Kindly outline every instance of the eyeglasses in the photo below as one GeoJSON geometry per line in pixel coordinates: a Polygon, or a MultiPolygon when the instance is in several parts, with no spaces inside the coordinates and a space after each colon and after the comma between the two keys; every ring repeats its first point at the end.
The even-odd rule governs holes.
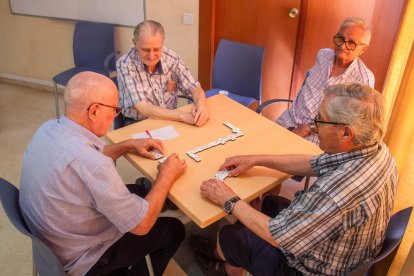
{"type": "Polygon", "coordinates": [[[122,110],[120,107],[108,105],[100,103],[92,103],[87,109],[88,112],[89,110],[90,109],[92,105],[96,104],[107,107],[112,108],[115,110],[116,116],[120,114],[122,110]]]}
{"type": "Polygon", "coordinates": [[[314,124],[316,128],[320,128],[320,125],[323,124],[340,125],[348,125],[350,124],[337,122],[322,121],[318,119],[320,119],[320,115],[317,115],[314,120],[314,124]]]}
{"type": "Polygon", "coordinates": [[[345,40],[344,36],[336,35],[333,37],[333,41],[334,45],[339,47],[345,44],[345,46],[348,50],[353,51],[357,48],[358,45],[366,45],[363,43],[359,44],[355,42],[352,40],[345,40]]]}

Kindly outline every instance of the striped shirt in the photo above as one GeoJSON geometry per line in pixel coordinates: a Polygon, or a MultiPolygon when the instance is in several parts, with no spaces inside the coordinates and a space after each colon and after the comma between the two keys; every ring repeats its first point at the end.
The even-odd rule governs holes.
{"type": "Polygon", "coordinates": [[[137,120],[144,120],[146,117],[138,113],[133,107],[137,102],[145,101],[153,105],[174,110],[177,106],[178,98],[177,91],[179,91],[185,95],[190,96],[193,88],[201,86],[194,78],[188,68],[176,53],[164,46],[162,55],[159,63],[157,72],[153,73],[149,72],[146,67],[141,61],[134,48],[120,58],[116,63],[119,94],[119,105],[122,109],[123,115],[137,120]],[[173,92],[166,92],[167,82],[171,80],[177,81],[177,90],[173,92]]]}
{"type": "Polygon", "coordinates": [[[306,191],[298,192],[289,207],[281,212],[278,216],[269,220],[269,229],[274,240],[278,242],[290,265],[306,275],[342,275],[375,258],[380,251],[392,209],[397,182],[396,164],[387,147],[382,141],[374,145],[354,151],[334,154],[323,154],[312,159],[311,164],[312,169],[318,177],[317,181],[306,191]]]}
{"type": "Polygon", "coordinates": [[[146,215],[148,208],[148,202],[134,194],[129,192],[116,170],[113,160],[103,154],[104,141],[83,127],[64,116],[57,120],[51,120],[42,125],[35,134],[24,154],[23,165],[20,188],[20,205],[25,219],[33,234],[43,240],[51,247],[58,257],[69,275],[83,275],[93,266],[106,250],[127,232],[133,229],[146,215]]]}
{"type": "MultiPolygon", "coordinates": [[[[364,84],[374,88],[375,79],[373,74],[365,65],[361,59],[357,58],[353,61],[342,75],[330,77],[335,58],[334,50],[326,48],[318,51],[315,64],[305,75],[305,80],[294,101],[291,108],[287,109],[277,120],[277,123],[286,128],[293,127],[295,128],[302,124],[308,124],[312,123],[318,112],[323,96],[322,90],[327,87],[334,84],[349,82],[356,82],[364,84]]],[[[312,133],[305,138],[316,144],[320,142],[316,133],[312,133]]]]}

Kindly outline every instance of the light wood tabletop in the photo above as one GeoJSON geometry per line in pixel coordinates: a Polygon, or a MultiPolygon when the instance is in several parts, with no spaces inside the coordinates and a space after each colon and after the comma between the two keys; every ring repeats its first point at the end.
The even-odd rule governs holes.
{"type": "MultiPolygon", "coordinates": [[[[203,228],[218,220],[226,215],[221,206],[217,206],[200,196],[200,186],[203,181],[214,177],[225,158],[236,155],[257,154],[320,154],[320,150],[317,146],[285,129],[274,122],[258,114],[221,94],[220,94],[206,99],[210,115],[210,119],[204,126],[200,127],[172,121],[153,119],[147,119],[123,128],[109,132],[106,136],[110,142],[115,143],[131,138],[133,134],[147,130],[151,131],[168,126],[173,126],[178,133],[179,137],[163,141],[165,151],[167,156],[175,152],[185,159],[188,167],[185,173],[173,186],[168,196],[177,206],[199,226],[203,228]],[[222,123],[227,121],[241,130],[244,135],[235,139],[208,149],[196,154],[201,158],[201,162],[196,162],[186,154],[188,151],[229,136],[233,132],[222,123]]],[[[261,167],[256,167],[236,177],[228,177],[223,181],[228,185],[245,201],[250,201],[279,184],[291,175],[261,167]]],[[[147,159],[128,153],[125,157],[143,174],[152,181],[156,178],[158,161],[147,159]]],[[[191,104],[179,108],[186,110],[191,110],[191,104]]]]}

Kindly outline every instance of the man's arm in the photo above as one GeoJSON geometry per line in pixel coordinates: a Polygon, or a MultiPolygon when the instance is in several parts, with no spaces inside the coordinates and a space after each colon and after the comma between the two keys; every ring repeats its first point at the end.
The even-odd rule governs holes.
{"type": "Polygon", "coordinates": [[[231,157],[226,159],[222,166],[221,164],[220,170],[224,169],[228,170],[231,176],[235,176],[246,171],[251,168],[255,166],[261,166],[281,171],[290,174],[294,175],[313,176],[315,175],[311,167],[310,161],[312,157],[311,155],[288,154],[290,155],[253,155],[237,156],[231,157]]]}
{"type": "Polygon", "coordinates": [[[207,122],[209,118],[209,114],[206,103],[205,92],[201,87],[197,86],[192,89],[191,92],[193,98],[194,104],[195,105],[193,110],[192,113],[194,117],[194,121],[197,126],[202,126],[207,122]]]}
{"type": "Polygon", "coordinates": [[[151,151],[156,150],[162,153],[164,153],[162,142],[160,140],[148,139],[128,139],[128,140],[121,142],[113,144],[107,145],[104,148],[103,153],[114,160],[118,159],[121,156],[127,153],[131,153],[139,155],[150,159],[154,159],[155,157],[151,151]]]}
{"type": "Polygon", "coordinates": [[[186,112],[175,109],[171,110],[172,109],[163,108],[144,101],[134,104],[134,108],[138,111],[137,112],[147,117],[155,118],[160,119],[171,120],[183,122],[189,124],[195,124],[193,116],[191,112],[186,112]]]}
{"type": "Polygon", "coordinates": [[[160,213],[165,200],[170,189],[174,183],[184,172],[187,166],[186,165],[185,160],[180,160],[177,154],[173,154],[165,160],[162,164],[158,165],[159,174],[154,182],[153,186],[148,194],[145,198],[149,204],[148,210],[146,215],[140,223],[133,229],[130,232],[137,235],[144,235],[148,233],[151,229],[158,217],[160,213]]]}
{"type": "MultiPolygon", "coordinates": [[[[263,239],[267,241],[274,246],[278,246],[278,244],[272,237],[269,230],[268,225],[269,217],[253,208],[247,203],[243,201],[239,201],[235,203],[235,205],[232,214],[238,219],[247,227],[256,234],[263,239]]],[[[209,179],[211,180],[204,181],[201,186],[201,192],[202,196],[222,207],[224,206],[224,202],[230,199],[236,195],[224,182],[217,179],[209,179]]]]}

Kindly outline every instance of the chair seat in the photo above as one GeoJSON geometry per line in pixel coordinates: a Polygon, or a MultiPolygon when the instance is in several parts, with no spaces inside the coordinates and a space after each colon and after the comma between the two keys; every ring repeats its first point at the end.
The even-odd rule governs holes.
{"type": "Polygon", "coordinates": [[[83,67],[75,67],[70,69],[69,69],[53,77],[53,81],[58,84],[61,85],[66,86],[69,80],[75,75],[82,72],[89,71],[95,72],[103,75],[107,75],[105,71],[105,70],[100,69],[96,69],[83,67]]]}
{"type": "MultiPolygon", "coordinates": [[[[233,100],[238,102],[243,105],[247,107],[257,100],[255,98],[238,95],[230,92],[225,91],[228,93],[221,93],[224,94],[233,100]]],[[[214,88],[205,92],[206,97],[210,97],[216,95],[220,93],[220,91],[224,91],[221,89],[214,88]]]]}

